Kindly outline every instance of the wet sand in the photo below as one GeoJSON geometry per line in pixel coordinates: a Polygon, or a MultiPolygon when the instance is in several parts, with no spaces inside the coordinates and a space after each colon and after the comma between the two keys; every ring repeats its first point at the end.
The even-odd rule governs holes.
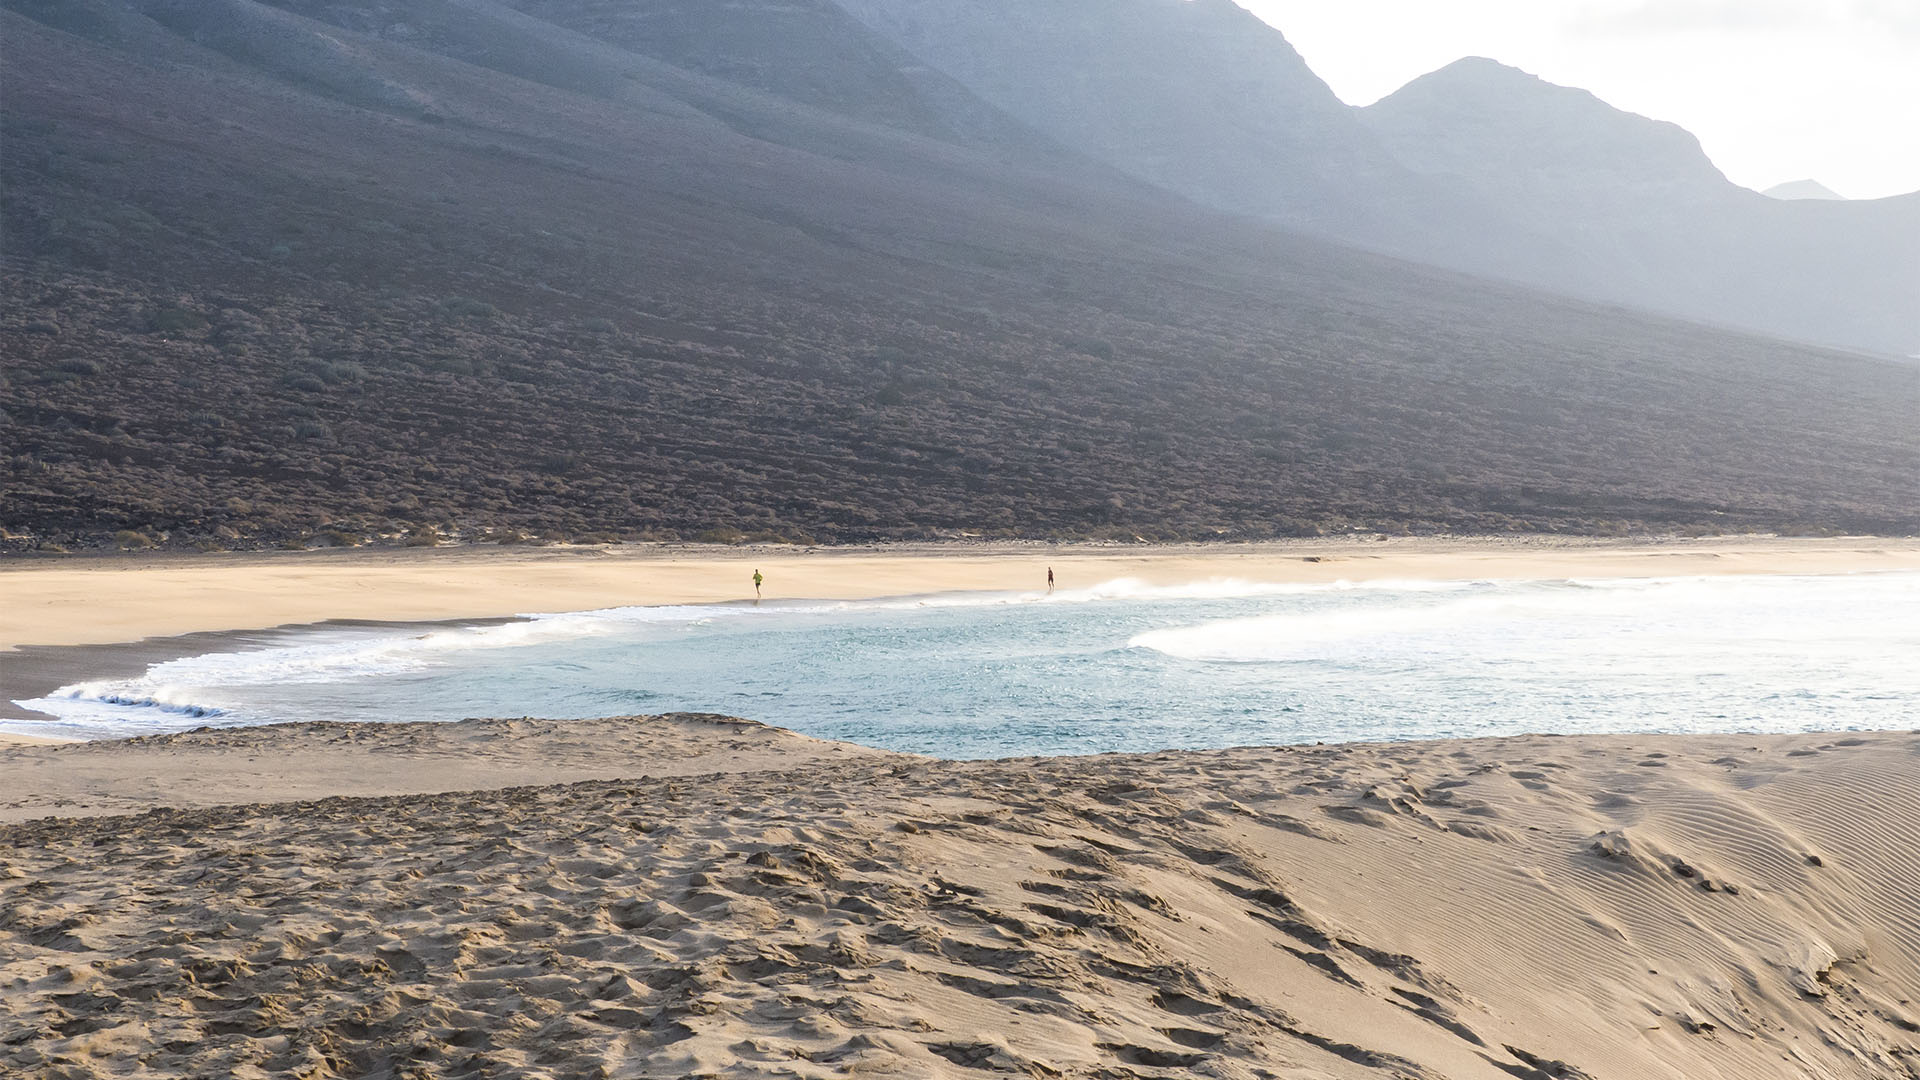
{"type": "Polygon", "coordinates": [[[769,598],[855,599],[961,590],[1039,590],[1051,565],[1062,588],[1080,588],[1124,577],[1166,585],[1212,579],[1304,583],[1390,579],[1521,579],[1751,573],[1823,573],[1920,568],[1920,539],[1848,538],[1826,540],[1749,538],[1628,542],[1528,537],[1443,540],[1394,538],[1161,547],[1106,545],[966,544],[820,549],[627,546],[559,548],[376,549],[176,556],[20,559],[0,563],[0,648],[111,643],[213,630],[258,629],[344,618],[400,622],[482,618],[624,606],[751,600],[753,570],[764,571],[769,598]]]}
{"type": "Polygon", "coordinates": [[[1550,737],[952,763],[841,747],[738,721],[688,716],[575,722],[475,721],[457,725],[291,725],[59,747],[0,749],[0,788],[16,792],[0,855],[0,1074],[29,1076],[1056,1077],[1498,1080],[1915,1076],[1920,1064],[1920,735],[1550,737]],[[142,808],[138,816],[38,817],[142,808]]]}
{"type": "MultiPolygon", "coordinates": [[[[23,720],[31,723],[53,719],[47,715],[15,705],[15,701],[38,699],[62,687],[85,681],[136,678],[154,664],[181,657],[265,647],[285,642],[310,629],[374,627],[397,631],[412,629],[424,632],[449,624],[437,622],[386,622],[352,619],[333,619],[318,623],[292,625],[263,630],[214,630],[106,644],[56,646],[30,645],[0,651],[0,721],[23,720]]],[[[0,744],[68,742],[72,739],[0,731],[0,744]]],[[[478,619],[457,621],[457,625],[472,626],[511,620],[478,619]]]]}

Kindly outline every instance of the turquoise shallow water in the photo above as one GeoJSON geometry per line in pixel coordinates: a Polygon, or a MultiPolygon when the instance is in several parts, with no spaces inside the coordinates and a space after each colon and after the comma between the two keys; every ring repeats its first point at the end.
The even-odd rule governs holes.
{"type": "Polygon", "coordinates": [[[288,634],[268,646],[163,662],[138,679],[78,684],[24,705],[56,714],[58,721],[10,729],[90,738],[289,720],[452,720],[473,716],[584,716],[688,710],[728,712],[830,738],[957,758],[1297,742],[1479,736],[1532,732],[1662,732],[1909,729],[1920,725],[1920,573],[1516,582],[1392,582],[1331,586],[1262,586],[1221,580],[1168,589],[1117,580],[1092,589],[1045,594],[955,594],[881,601],[645,608],[538,615],[511,624],[400,631],[388,628],[324,629],[288,634]]]}

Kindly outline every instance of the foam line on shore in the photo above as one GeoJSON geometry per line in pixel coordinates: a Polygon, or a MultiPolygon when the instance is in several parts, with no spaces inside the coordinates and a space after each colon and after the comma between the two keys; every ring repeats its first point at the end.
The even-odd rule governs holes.
{"type": "Polygon", "coordinates": [[[16,701],[19,706],[78,723],[123,718],[131,708],[216,720],[230,711],[206,694],[224,687],[392,677],[430,669],[440,659],[481,650],[510,649],[615,634],[640,625],[695,624],[714,620],[966,608],[1035,604],[1090,604],[1125,600],[1144,601],[1223,600],[1306,595],[1353,590],[1444,593],[1473,589],[1477,583],[1399,579],[1321,583],[1278,583],[1216,578],[1179,585],[1158,585],[1125,576],[1083,588],[1046,591],[962,591],[866,600],[737,602],[697,605],[628,606],[585,611],[523,613],[513,621],[481,626],[452,626],[419,633],[386,633],[325,629],[261,648],[199,654],[155,663],[135,679],[85,680],[62,686],[43,697],[16,701]]]}
{"type": "MultiPolygon", "coordinates": [[[[1535,625],[1551,631],[1563,631],[1570,621],[1585,626],[1611,626],[1617,633],[1638,630],[1648,618],[1672,618],[1674,613],[1742,605],[1761,599],[1767,590],[1795,590],[1813,579],[1806,575],[1731,578],[1701,576],[1622,579],[1573,579],[1533,582],[1487,595],[1460,589],[1429,604],[1322,611],[1285,611],[1147,631],[1131,638],[1127,644],[1186,660],[1255,663],[1292,659],[1326,647],[1392,636],[1456,635],[1494,624],[1535,625]]],[[[1776,622],[1769,624],[1770,635],[1793,634],[1794,627],[1776,622]]],[[[1827,633],[1825,626],[1809,633],[1827,633]]]]}
{"type": "MultiPolygon", "coordinates": [[[[694,605],[625,606],[583,611],[528,613],[502,622],[437,626],[324,626],[280,634],[252,648],[210,650],[160,660],[119,677],[74,679],[16,704],[57,719],[15,723],[14,732],[97,738],[181,728],[183,718],[232,727],[305,716],[260,706],[283,686],[337,687],[414,676],[429,680],[460,666],[554,665],[574,642],[604,638],[645,648],[649,628],[735,624],[721,634],[892,622],[914,633],[934,627],[941,611],[1064,608],[1052,619],[1061,629],[1079,622],[1074,607],[1108,605],[1133,627],[1103,647],[1147,650],[1180,661],[1207,663],[1306,662],[1348,666],[1384,649],[1410,657],[1449,655],[1459,662],[1529,663],[1530,644],[1586,635],[1600,648],[1697,613],[1728,623],[1727,613],[1751,607],[1753,618],[1732,624],[1770,627],[1766,641],[1780,649],[1795,645],[1796,632],[1778,619],[1782,606],[1803,603],[1779,592],[1825,581],[1808,599],[1825,611],[1874,601],[1877,574],[1491,580],[1390,578],[1313,583],[1267,582],[1217,577],[1170,585],[1122,576],[1082,588],[1054,591],[968,591],[862,600],[776,600],[694,605]],[[543,647],[548,651],[525,660],[484,656],[543,647]]],[[[706,707],[721,704],[701,687],[684,687],[670,699],[625,695],[617,701],[621,710],[669,705],[706,707]]],[[[1844,632],[1845,618],[1825,620],[1821,634],[1844,632]]],[[[592,702],[576,698],[568,708],[593,709],[592,702]]],[[[582,644],[588,657],[601,647],[582,644]]]]}

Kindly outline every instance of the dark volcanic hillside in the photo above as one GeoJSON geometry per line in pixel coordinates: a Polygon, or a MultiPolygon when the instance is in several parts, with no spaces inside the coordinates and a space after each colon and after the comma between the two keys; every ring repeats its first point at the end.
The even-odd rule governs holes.
{"type": "Polygon", "coordinates": [[[1364,255],[1188,207],[1058,147],[955,88],[825,5],[731,3],[704,21],[695,6],[524,0],[509,4],[2,0],[5,306],[0,313],[0,521],[20,544],[105,542],[117,531],[233,544],[453,525],[571,536],[769,533],[837,540],[974,531],[1006,535],[1256,536],[1358,527],[1472,529],[1917,528],[1916,371],[1548,298],[1364,255]],[[810,45],[790,19],[840,50],[827,66],[810,45]],[[676,33],[636,30],[656,10],[676,33]]]}

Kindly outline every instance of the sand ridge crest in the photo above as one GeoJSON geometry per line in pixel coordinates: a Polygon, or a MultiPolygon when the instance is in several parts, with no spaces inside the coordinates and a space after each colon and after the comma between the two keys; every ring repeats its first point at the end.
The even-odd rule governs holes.
{"type": "Polygon", "coordinates": [[[122,740],[0,747],[0,821],[138,813],[162,806],[181,807],[286,803],[335,796],[375,796],[536,786],[581,780],[693,775],[768,768],[797,769],[816,761],[875,757],[911,761],[913,756],[811,738],[749,720],[699,712],[570,720],[533,718],[473,719],[454,723],[306,722],[231,728],[210,727],[122,740]]]}
{"type": "MultiPolygon", "coordinates": [[[[1920,736],[1580,737],[950,762],[877,755],[676,777],[169,811],[138,817],[27,821],[5,829],[0,897],[0,1068],[35,1075],[547,1076],[1586,1077],[1909,1077],[1920,1060],[1920,903],[1912,889],[1920,840],[1920,736]]],[[[675,740],[775,731],[702,720],[624,726],[675,740]]],[[[472,727],[505,737],[521,720],[472,727]]]]}

